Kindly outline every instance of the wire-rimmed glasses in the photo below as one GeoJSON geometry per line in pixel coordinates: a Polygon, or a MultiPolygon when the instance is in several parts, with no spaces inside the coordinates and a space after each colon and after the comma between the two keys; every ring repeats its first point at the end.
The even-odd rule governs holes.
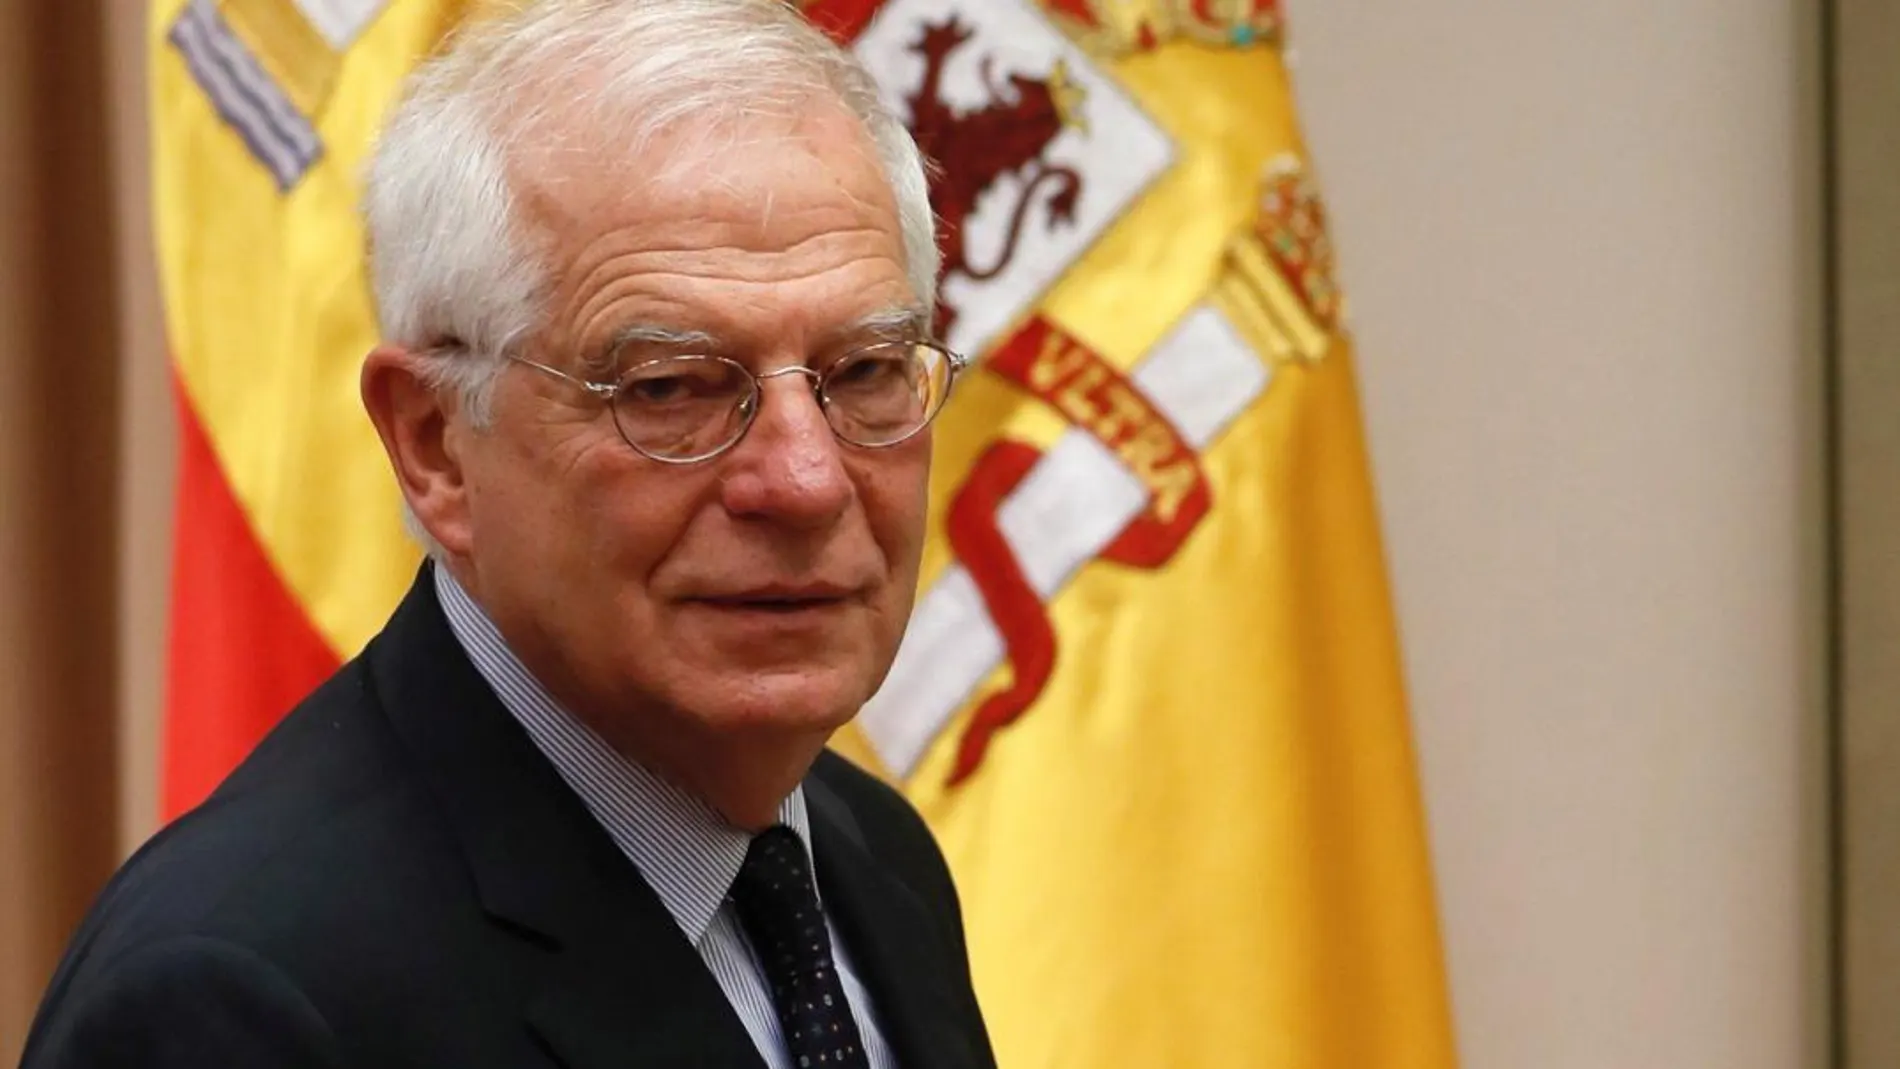
{"type": "Polygon", "coordinates": [[[626,369],[612,384],[587,381],[553,367],[510,354],[508,359],[578,386],[609,404],[617,429],[630,447],[649,459],[668,464],[687,464],[711,459],[734,447],[750,428],[761,406],[764,380],[789,375],[806,376],[830,428],[841,441],[866,449],[896,446],[921,432],[939,413],[958,374],[967,367],[967,359],[931,341],[891,341],[855,349],[818,369],[795,365],[758,375],[736,362],[719,356],[677,355],[646,360],[626,369]]]}

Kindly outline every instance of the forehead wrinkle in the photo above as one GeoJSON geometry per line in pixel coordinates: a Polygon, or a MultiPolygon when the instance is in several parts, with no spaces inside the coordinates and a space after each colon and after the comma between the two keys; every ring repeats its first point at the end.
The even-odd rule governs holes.
{"type": "MultiPolygon", "coordinates": [[[[692,243],[646,244],[613,252],[587,268],[574,287],[578,291],[608,292],[617,284],[645,278],[699,280],[698,271],[708,264],[717,270],[719,280],[748,284],[773,284],[781,281],[782,262],[796,259],[814,244],[843,242],[868,237],[882,239],[890,236],[890,232],[874,224],[819,228],[790,244],[766,248],[745,244],[702,244],[692,243]],[[644,269],[638,261],[650,257],[664,260],[660,267],[644,269]],[[598,275],[617,270],[619,276],[597,284],[598,275]]],[[[854,261],[871,258],[878,250],[867,249],[863,254],[853,257],[854,261]]],[[[569,260],[570,268],[585,257],[584,253],[569,260]]]]}
{"type": "MultiPolygon", "coordinates": [[[[591,325],[620,301],[632,299],[684,306],[693,305],[695,291],[710,280],[695,271],[695,261],[712,257],[724,276],[712,284],[736,283],[748,287],[771,286],[783,281],[777,264],[794,260],[812,242],[849,240],[867,235],[884,237],[881,228],[866,226],[834,230],[821,230],[787,248],[768,251],[728,245],[705,247],[686,246],[633,248],[615,252],[584,268],[584,273],[569,289],[564,309],[578,334],[571,342],[583,346],[591,325]],[[665,269],[643,269],[642,261],[655,257],[665,262],[665,269]]],[[[868,256],[855,256],[850,263],[838,265],[834,270],[859,266],[868,256]]],[[[585,256],[568,259],[569,271],[585,256]]]]}
{"type": "MultiPolygon", "coordinates": [[[[685,259],[743,253],[765,273],[773,271],[772,259],[797,254],[814,242],[869,236],[894,239],[897,262],[904,263],[900,221],[880,182],[867,196],[823,160],[815,160],[833,172],[828,191],[838,203],[812,206],[787,217],[786,228],[796,230],[802,222],[810,230],[788,247],[772,234],[780,210],[777,182],[739,181],[739,176],[718,165],[719,154],[681,150],[677,135],[657,161],[639,161],[642,172],[627,173],[636,161],[615,158],[598,150],[570,155],[571,168],[556,165],[555,154],[544,149],[535,160],[517,156],[512,169],[526,222],[540,232],[550,253],[568,261],[560,274],[571,278],[577,265],[584,273],[572,281],[571,293],[586,294],[597,286],[596,275],[614,270],[624,259],[645,254],[677,255],[685,259]],[[631,246],[586,264],[597,245],[630,240],[631,246]],[[695,232],[713,229],[727,240],[717,245],[694,240],[695,232]],[[596,229],[603,216],[620,215],[623,221],[604,232],[596,229]],[[760,241],[745,241],[747,229],[755,229],[760,241]],[[752,224],[740,222],[749,213],[752,224]]],[[[749,145],[815,142],[813,134],[776,134],[742,140],[730,131],[727,139],[749,145]]],[[[874,163],[860,137],[852,139],[852,149],[868,170],[874,163]]],[[[577,310],[585,315],[591,293],[577,310]]],[[[554,289],[569,288],[556,280],[554,289]]]]}

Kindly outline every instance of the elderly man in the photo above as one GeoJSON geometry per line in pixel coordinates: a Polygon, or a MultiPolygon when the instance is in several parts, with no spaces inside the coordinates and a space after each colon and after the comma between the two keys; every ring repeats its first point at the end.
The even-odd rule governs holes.
{"type": "Polygon", "coordinates": [[[376,149],[367,196],[374,283],[387,342],[366,357],[360,388],[430,562],[379,638],[297,709],[202,808],[169,829],[118,874],[73,944],[34,1027],[26,1066],[575,1066],[975,1067],[994,1063],[969,976],[956,892],[931,834],[897,794],[824,749],[874,691],[893,659],[912,603],[924,526],[931,423],[961,362],[928,339],[936,257],[918,150],[855,62],[787,8],[762,0],[551,0],[474,27],[417,75],[376,149]]]}

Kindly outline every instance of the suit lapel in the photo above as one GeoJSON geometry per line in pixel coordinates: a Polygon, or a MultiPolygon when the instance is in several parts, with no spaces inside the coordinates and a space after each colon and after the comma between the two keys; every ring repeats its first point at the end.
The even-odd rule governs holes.
{"type": "Polygon", "coordinates": [[[426,566],[400,608],[367,653],[382,707],[423,773],[463,849],[482,905],[507,938],[528,940],[544,953],[540,992],[524,1010],[530,1026],[571,1069],[615,1069],[652,1064],[759,1068],[762,1064],[748,1034],[697,953],[661,902],[486,684],[455,639],[434,594],[433,578],[426,566]]]}
{"type": "Polygon", "coordinates": [[[530,1024],[565,1065],[578,1069],[625,1069],[636,1066],[710,1066],[763,1069],[764,1064],[747,1033],[703,963],[681,935],[676,942],[684,954],[655,953],[652,939],[631,940],[614,935],[569,951],[528,1013],[530,1024]]]}
{"type": "Polygon", "coordinates": [[[845,803],[816,777],[808,777],[804,784],[811,811],[818,878],[826,907],[844,937],[851,960],[871,991],[880,1028],[905,1069],[964,1069],[989,1064],[972,1048],[965,1002],[949,980],[962,972],[937,921],[910,887],[893,876],[867,849],[860,830],[845,803]]]}

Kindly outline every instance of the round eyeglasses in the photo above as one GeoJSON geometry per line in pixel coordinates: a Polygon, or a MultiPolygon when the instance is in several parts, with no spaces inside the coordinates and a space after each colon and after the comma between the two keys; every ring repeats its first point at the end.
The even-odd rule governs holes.
{"type": "Polygon", "coordinates": [[[967,359],[930,341],[901,341],[876,344],[849,352],[819,370],[797,365],[758,375],[733,360],[715,356],[679,355],[648,360],[630,367],[613,383],[590,382],[544,364],[511,355],[507,359],[576,385],[608,403],[620,435],[639,454],[661,463],[684,464],[709,460],[734,447],[749,430],[761,406],[764,380],[790,375],[806,376],[830,429],[843,442],[866,449],[896,446],[922,431],[939,413],[958,374],[967,367],[967,359]]]}

